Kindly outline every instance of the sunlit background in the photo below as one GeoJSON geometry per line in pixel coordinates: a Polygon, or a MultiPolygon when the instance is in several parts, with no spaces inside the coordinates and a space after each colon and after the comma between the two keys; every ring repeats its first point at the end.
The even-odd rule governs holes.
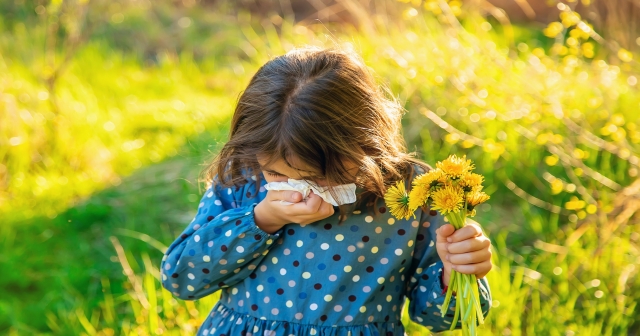
{"type": "MultiPolygon", "coordinates": [[[[478,218],[494,243],[494,269],[488,276],[494,301],[481,335],[639,335],[640,267],[640,101],[638,64],[640,3],[627,0],[494,0],[452,1],[438,0],[274,0],[270,1],[182,0],[2,0],[0,8],[0,335],[193,335],[217,299],[216,295],[194,302],[178,301],[160,286],[158,267],[162,252],[192,219],[204,188],[197,174],[227,138],[228,125],[237,97],[259,66],[298,45],[336,45],[357,50],[406,106],[404,135],[412,151],[431,164],[454,153],[474,159],[492,199],[479,209],[478,218]]],[[[427,335],[429,331],[409,322],[405,314],[408,335],[427,335]]]]}

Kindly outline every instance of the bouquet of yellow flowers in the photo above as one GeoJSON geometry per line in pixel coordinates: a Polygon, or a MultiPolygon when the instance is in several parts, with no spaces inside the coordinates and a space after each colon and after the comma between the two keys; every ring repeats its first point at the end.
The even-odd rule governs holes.
{"type": "MultiPolygon", "coordinates": [[[[447,159],[436,164],[437,168],[416,177],[413,181],[411,191],[407,193],[403,179],[387,190],[384,199],[392,215],[397,218],[409,219],[420,206],[428,205],[431,209],[440,211],[453,226],[457,230],[466,225],[466,218],[474,216],[476,212],[475,207],[489,199],[488,195],[482,191],[483,176],[472,172],[475,167],[465,156],[459,157],[452,155],[447,159]]],[[[444,303],[441,307],[441,315],[445,316],[453,291],[457,293],[458,298],[451,330],[455,329],[458,319],[462,313],[462,327],[463,335],[476,335],[477,320],[483,325],[484,320],[480,305],[478,285],[474,274],[463,274],[452,270],[444,303]]]]}

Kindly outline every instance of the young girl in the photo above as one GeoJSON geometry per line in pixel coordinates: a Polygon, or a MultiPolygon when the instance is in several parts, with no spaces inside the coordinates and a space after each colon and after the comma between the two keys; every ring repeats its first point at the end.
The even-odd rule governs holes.
{"type": "Polygon", "coordinates": [[[401,317],[405,297],[410,300],[408,312],[411,319],[435,332],[451,328],[456,299],[452,298],[448,313],[442,316],[440,310],[451,269],[478,276],[482,310],[485,317],[490,309],[491,295],[485,276],[490,269],[490,243],[475,224],[454,232],[452,225],[444,223],[442,214],[428,209],[418,209],[415,219],[397,220],[390,215],[382,198],[387,187],[403,178],[409,187],[414,176],[429,170],[429,166],[407,154],[400,134],[402,109],[396,100],[386,96],[387,88],[376,84],[373,74],[356,53],[335,48],[306,47],[293,50],[264,64],[253,77],[238,101],[233,117],[229,140],[207,170],[208,185],[192,222],[167,250],[161,265],[163,286],[181,299],[195,300],[221,290],[220,298],[198,331],[198,335],[246,335],[405,335],[401,317]],[[312,191],[306,198],[297,191],[265,190],[265,184],[272,182],[287,182],[289,178],[301,180],[335,194],[334,186],[356,183],[356,203],[334,206],[312,191]]]}

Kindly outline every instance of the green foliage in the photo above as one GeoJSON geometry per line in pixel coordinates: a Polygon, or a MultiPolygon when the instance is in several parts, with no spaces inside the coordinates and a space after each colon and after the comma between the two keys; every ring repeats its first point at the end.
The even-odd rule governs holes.
{"type": "MultiPolygon", "coordinates": [[[[0,279],[0,334],[113,335],[192,334],[217,298],[210,297],[195,303],[177,301],[161,287],[157,277],[161,252],[191,219],[200,195],[196,173],[226,137],[226,128],[238,94],[261,63],[295,46],[309,43],[327,45],[327,27],[321,24],[304,27],[276,17],[263,21],[221,5],[216,11],[187,6],[175,8],[163,3],[152,9],[123,2],[107,6],[99,2],[87,17],[95,20],[94,35],[73,49],[63,42],[74,35],[72,27],[58,31],[59,42],[49,47],[51,22],[43,19],[60,12],[83,17],[66,1],[58,10],[48,3],[44,14],[34,14],[37,4],[29,2],[34,12],[4,2],[0,39],[0,215],[0,268],[5,271],[0,279]]],[[[535,28],[498,27],[472,12],[464,12],[462,25],[457,24],[455,3],[450,7],[401,7],[403,19],[390,24],[375,16],[368,22],[378,33],[374,36],[344,27],[335,39],[346,48],[353,47],[406,104],[405,139],[428,162],[434,163],[453,153],[473,159],[492,199],[478,208],[477,218],[493,241],[495,269],[488,275],[494,303],[485,325],[479,329],[482,335],[621,335],[640,331],[636,302],[640,301],[638,216],[637,181],[640,146],[638,75],[627,62],[597,60],[553,46],[535,28]],[[504,38],[509,30],[513,35],[515,44],[504,38]]],[[[403,317],[409,336],[429,332],[409,322],[406,313],[403,317]]]]}

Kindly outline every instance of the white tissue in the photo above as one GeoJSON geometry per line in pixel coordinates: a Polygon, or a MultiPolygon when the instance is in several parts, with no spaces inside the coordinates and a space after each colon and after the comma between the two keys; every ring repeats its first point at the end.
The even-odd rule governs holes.
{"type": "MultiPolygon", "coordinates": [[[[334,199],[328,189],[323,191],[319,190],[314,186],[303,180],[288,179],[288,182],[271,182],[265,185],[265,189],[270,190],[279,190],[277,191],[286,190],[297,191],[301,193],[304,200],[309,194],[309,192],[313,192],[319,196],[325,201],[335,206],[352,203],[356,202],[356,186],[354,183],[335,186],[333,187],[338,199],[334,199]]],[[[294,203],[283,201],[281,201],[282,204],[289,205],[294,203]]]]}

